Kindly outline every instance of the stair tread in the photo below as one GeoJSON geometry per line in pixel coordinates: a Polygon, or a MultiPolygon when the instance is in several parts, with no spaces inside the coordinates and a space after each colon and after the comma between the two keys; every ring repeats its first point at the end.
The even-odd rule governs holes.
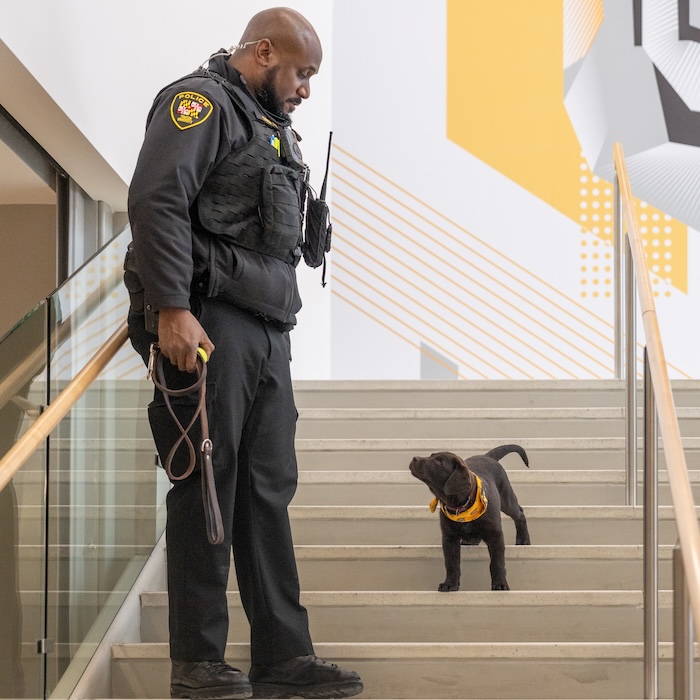
{"type": "MultiPolygon", "coordinates": [[[[363,545],[349,544],[339,545],[295,545],[296,559],[381,558],[443,558],[442,548],[441,544],[415,544],[363,545]]],[[[584,559],[606,559],[613,560],[638,559],[643,556],[643,544],[601,545],[510,545],[506,544],[506,561],[517,559],[564,559],[574,557],[584,559]]],[[[489,558],[486,546],[479,545],[461,547],[461,560],[489,558]]],[[[672,559],[674,545],[659,545],[659,560],[668,560],[672,559]]]]}
{"type": "MultiPolygon", "coordinates": [[[[388,470],[299,470],[299,484],[347,483],[352,484],[377,483],[389,483],[414,484],[418,487],[426,487],[413,476],[408,469],[403,470],[395,469],[388,470]]],[[[547,483],[551,482],[570,483],[588,483],[593,480],[604,483],[625,483],[625,473],[620,469],[602,470],[531,470],[519,469],[508,470],[508,475],[511,482],[532,483],[547,483]]],[[[700,481],[700,475],[693,474],[693,480],[700,481]]],[[[660,481],[666,474],[665,469],[663,473],[659,475],[660,481]]]]}
{"type": "MultiPolygon", "coordinates": [[[[333,450],[365,450],[369,447],[375,450],[395,450],[400,447],[402,451],[409,450],[434,451],[436,438],[302,438],[296,440],[297,450],[312,450],[316,449],[333,450]]],[[[521,436],[504,436],[497,439],[498,444],[518,444],[527,450],[560,450],[597,449],[601,450],[622,449],[625,443],[625,437],[540,437],[528,438],[521,436]]],[[[496,441],[494,438],[474,438],[456,437],[454,438],[439,438],[441,450],[459,451],[471,449],[476,452],[487,451],[493,448],[496,441]]],[[[700,449],[700,437],[683,437],[682,442],[687,449],[700,449]]],[[[663,445],[661,436],[658,444],[663,445]]],[[[637,441],[642,445],[642,437],[637,441]]]]}
{"type": "MultiPolygon", "coordinates": [[[[412,419],[425,417],[438,419],[465,418],[531,418],[535,419],[554,418],[576,418],[580,419],[595,418],[625,418],[625,406],[575,406],[571,407],[525,406],[523,407],[411,407],[407,408],[389,407],[362,408],[358,407],[299,407],[299,420],[376,419],[412,419]]],[[[89,417],[114,416],[118,419],[132,419],[137,416],[146,416],[146,406],[134,407],[84,407],[72,408],[70,419],[89,417]]],[[[680,418],[700,418],[700,408],[692,407],[679,407],[676,414],[680,418]]],[[[637,412],[641,416],[644,412],[640,406],[637,412]]]]}
{"type": "MultiPolygon", "coordinates": [[[[435,419],[482,418],[494,419],[503,418],[515,418],[519,419],[530,418],[539,420],[561,418],[569,419],[624,418],[626,413],[625,407],[596,406],[590,407],[552,407],[528,406],[527,407],[483,408],[444,408],[432,407],[410,408],[382,407],[374,408],[338,407],[326,408],[299,408],[299,420],[376,419],[399,419],[406,420],[426,417],[435,419]]],[[[678,407],[677,418],[700,418],[700,408],[692,407],[678,407]]],[[[637,412],[640,418],[643,414],[643,408],[638,408],[637,412]]]]}
{"type": "MultiPolygon", "coordinates": [[[[464,437],[442,438],[296,438],[296,447],[298,451],[307,451],[318,450],[331,451],[335,450],[356,451],[371,449],[378,451],[394,450],[432,452],[438,440],[441,449],[462,452],[472,451],[476,455],[490,450],[497,444],[518,444],[527,450],[618,450],[624,447],[624,437],[538,437],[527,438],[521,435],[493,438],[468,438],[464,437]]],[[[82,450],[105,449],[130,452],[136,450],[154,450],[152,437],[115,437],[85,436],[83,437],[53,437],[54,448],[58,448],[80,446],[82,450]]],[[[682,442],[685,448],[691,450],[700,449],[700,437],[682,437],[682,442]]],[[[663,439],[659,436],[659,444],[663,446],[663,439]]],[[[638,444],[642,446],[642,437],[638,444]]]]}
{"type": "MultiPolygon", "coordinates": [[[[301,602],[306,606],[330,606],[363,607],[384,605],[417,607],[426,606],[456,607],[463,606],[480,606],[510,607],[547,606],[555,607],[568,606],[641,606],[643,602],[643,590],[575,590],[489,591],[458,591],[448,594],[432,591],[302,591],[301,602]]],[[[141,594],[142,606],[167,606],[167,591],[150,591],[141,594]]],[[[672,607],[672,590],[660,590],[659,595],[659,607],[672,607]]],[[[240,592],[228,590],[229,605],[240,605],[240,592]]]]}
{"type": "MultiPolygon", "coordinates": [[[[366,393],[377,392],[381,393],[390,390],[399,391],[434,390],[438,392],[452,391],[463,392],[485,389],[496,392],[505,392],[515,390],[529,391],[542,389],[567,391],[606,390],[616,390],[624,392],[625,379],[494,379],[444,380],[360,379],[294,380],[293,385],[296,392],[326,393],[361,390],[366,393]]],[[[670,384],[674,390],[682,389],[696,391],[700,391],[700,379],[673,379],[670,384]]]]}
{"type": "MultiPolygon", "coordinates": [[[[416,505],[290,505],[289,510],[290,518],[321,519],[326,520],[335,518],[352,519],[364,519],[370,516],[379,519],[435,519],[435,514],[426,506],[416,505]]],[[[639,520],[643,518],[643,506],[553,505],[538,506],[529,504],[526,509],[526,517],[556,518],[597,519],[603,518],[614,520],[639,520]]],[[[675,516],[673,506],[659,506],[659,520],[673,520],[675,516]]],[[[696,506],[696,512],[700,515],[700,506],[696,506]]],[[[509,518],[504,513],[503,518],[509,518]]]]}
{"type": "MultiPolygon", "coordinates": [[[[642,659],[645,645],[641,642],[394,642],[390,643],[364,642],[359,643],[331,642],[315,644],[315,652],[319,657],[331,659],[397,659],[414,658],[423,660],[474,658],[502,660],[523,658],[558,659],[642,659]]],[[[169,644],[164,642],[113,644],[112,649],[112,658],[118,660],[137,658],[148,658],[169,660],[169,644]]],[[[249,659],[249,645],[246,643],[226,643],[226,659],[249,659]]],[[[659,659],[673,659],[673,642],[659,642],[659,659]]]]}
{"type": "MultiPolygon", "coordinates": [[[[415,484],[417,488],[425,489],[425,485],[414,477],[407,469],[377,470],[299,470],[298,484],[363,484],[367,483],[408,484],[415,484]]],[[[589,485],[593,483],[625,484],[626,475],[623,469],[603,469],[599,470],[581,469],[542,470],[523,468],[507,469],[509,480],[513,483],[579,483],[589,485]]],[[[668,483],[668,472],[664,469],[659,469],[659,483],[668,483]]],[[[688,475],[691,482],[700,483],[700,473],[692,470],[688,475]]]]}

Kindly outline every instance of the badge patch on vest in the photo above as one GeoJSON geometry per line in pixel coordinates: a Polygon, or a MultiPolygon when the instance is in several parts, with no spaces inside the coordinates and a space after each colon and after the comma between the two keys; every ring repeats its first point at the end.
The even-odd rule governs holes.
{"type": "Polygon", "coordinates": [[[171,117],[173,121],[179,129],[184,130],[198,125],[202,123],[210,116],[213,111],[213,105],[210,100],[200,94],[190,91],[178,93],[174,98],[171,104],[171,117]]]}

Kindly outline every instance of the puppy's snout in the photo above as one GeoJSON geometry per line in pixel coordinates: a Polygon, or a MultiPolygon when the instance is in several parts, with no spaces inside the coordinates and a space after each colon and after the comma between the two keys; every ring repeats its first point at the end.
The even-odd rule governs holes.
{"type": "Polygon", "coordinates": [[[411,461],[409,465],[409,470],[414,474],[422,465],[424,460],[420,457],[414,456],[411,461]]]}

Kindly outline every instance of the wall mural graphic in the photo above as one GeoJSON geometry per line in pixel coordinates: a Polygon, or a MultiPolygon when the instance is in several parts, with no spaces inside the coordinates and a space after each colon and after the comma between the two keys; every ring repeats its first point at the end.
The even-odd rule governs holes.
{"type": "Polygon", "coordinates": [[[691,271],[700,263],[696,232],[700,227],[700,150],[698,133],[700,8],[689,0],[446,0],[442,7],[416,3],[408,13],[399,0],[359,0],[352,10],[339,2],[334,8],[334,107],[335,143],[333,165],[332,373],[334,378],[403,378],[526,379],[609,378],[613,372],[613,144],[622,141],[648,258],[672,377],[699,376],[700,363],[691,349],[700,336],[686,321],[700,303],[691,271]],[[401,55],[402,67],[388,80],[375,66],[390,65],[401,55]],[[360,55],[350,38],[361,33],[373,56],[360,55]],[[358,75],[362,75],[362,101],[348,103],[346,96],[356,94],[358,75]],[[369,27],[360,22],[364,12],[377,11],[376,21],[369,27]]]}
{"type": "Polygon", "coordinates": [[[687,293],[687,223],[700,228],[700,199],[688,190],[700,172],[700,150],[667,135],[684,131],[680,124],[699,97],[700,44],[678,40],[679,0],[646,0],[637,3],[595,0],[565,0],[562,6],[547,0],[533,0],[527,3],[500,2],[500,12],[492,4],[448,0],[448,137],[512,178],[580,224],[583,233],[594,233],[593,249],[583,237],[581,241],[581,297],[611,294],[610,244],[612,239],[612,153],[615,140],[623,140],[643,233],[649,242],[649,261],[659,293],[669,296],[674,288],[687,293]]]}

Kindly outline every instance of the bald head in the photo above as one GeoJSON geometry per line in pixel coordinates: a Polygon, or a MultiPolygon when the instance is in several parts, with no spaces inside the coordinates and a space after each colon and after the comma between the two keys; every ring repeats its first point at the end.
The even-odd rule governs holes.
{"type": "Polygon", "coordinates": [[[320,54],[321,50],[320,41],[312,25],[298,12],[290,8],[278,7],[261,11],[251,18],[241,38],[240,44],[255,42],[260,39],[267,38],[275,45],[288,50],[297,50],[305,48],[315,48],[320,54]]]}
{"type": "Polygon", "coordinates": [[[245,79],[248,87],[264,108],[277,115],[289,115],[302,101],[310,96],[310,78],[318,72],[322,58],[322,50],[319,38],[312,25],[300,14],[293,9],[280,7],[261,11],[250,20],[240,40],[240,48],[236,49],[228,61],[245,79]]]}

